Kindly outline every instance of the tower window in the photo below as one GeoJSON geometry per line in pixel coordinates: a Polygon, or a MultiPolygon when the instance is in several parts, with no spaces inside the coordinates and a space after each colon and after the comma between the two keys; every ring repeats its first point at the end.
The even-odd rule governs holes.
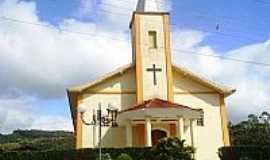
{"type": "Polygon", "coordinates": [[[149,42],[149,48],[152,49],[156,49],[157,47],[157,32],[155,31],[150,31],[148,32],[149,42]]]}

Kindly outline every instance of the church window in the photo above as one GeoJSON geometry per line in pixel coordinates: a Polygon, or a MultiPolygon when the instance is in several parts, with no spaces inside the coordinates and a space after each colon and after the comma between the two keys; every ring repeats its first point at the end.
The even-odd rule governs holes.
{"type": "Polygon", "coordinates": [[[197,125],[200,126],[204,126],[204,116],[203,113],[199,119],[197,119],[197,125]]]}
{"type": "Polygon", "coordinates": [[[155,31],[150,31],[148,32],[149,42],[149,48],[152,49],[156,49],[157,47],[157,32],[155,31]]]}

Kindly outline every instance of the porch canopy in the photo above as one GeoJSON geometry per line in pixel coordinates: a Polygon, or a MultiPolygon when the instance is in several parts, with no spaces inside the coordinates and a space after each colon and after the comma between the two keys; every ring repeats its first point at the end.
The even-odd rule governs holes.
{"type": "Polygon", "coordinates": [[[117,123],[120,125],[125,126],[126,130],[126,142],[128,147],[133,147],[132,125],[132,121],[139,121],[144,123],[144,127],[145,129],[144,133],[145,141],[144,146],[148,147],[152,146],[152,126],[155,122],[151,120],[165,120],[169,123],[169,121],[174,121],[177,125],[177,135],[180,139],[184,139],[184,120],[189,121],[190,135],[192,147],[194,144],[194,128],[196,120],[202,117],[203,111],[202,109],[194,109],[187,106],[182,105],[164,100],[155,98],[156,99],[151,99],[143,102],[143,103],[136,105],[128,109],[120,111],[120,112],[117,118],[117,123]]]}
{"type": "Polygon", "coordinates": [[[118,116],[117,119],[117,123],[121,125],[122,124],[124,125],[126,120],[143,120],[147,117],[151,117],[151,119],[156,119],[154,118],[161,119],[176,119],[180,117],[182,117],[188,119],[199,119],[202,115],[204,110],[200,109],[196,109],[190,108],[190,107],[175,103],[160,99],[155,98],[155,99],[148,100],[143,102],[143,103],[136,105],[128,109],[120,111],[118,116]]]}

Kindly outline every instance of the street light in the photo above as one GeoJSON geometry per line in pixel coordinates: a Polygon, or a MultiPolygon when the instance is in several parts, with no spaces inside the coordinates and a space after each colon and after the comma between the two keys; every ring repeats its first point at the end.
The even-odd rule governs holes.
{"type": "Polygon", "coordinates": [[[86,106],[82,105],[79,108],[79,110],[82,122],[83,122],[83,124],[90,126],[90,125],[95,126],[99,126],[99,141],[98,145],[99,149],[99,160],[101,160],[102,153],[101,148],[101,137],[102,127],[107,127],[111,126],[113,127],[117,127],[116,119],[117,117],[118,111],[119,110],[115,108],[110,104],[108,104],[107,113],[107,115],[102,115],[101,104],[100,102],[99,104],[99,108],[97,111],[97,113],[96,114],[94,109],[93,111],[92,120],[91,122],[87,122],[84,118],[84,114],[88,111],[87,110],[86,106]]]}

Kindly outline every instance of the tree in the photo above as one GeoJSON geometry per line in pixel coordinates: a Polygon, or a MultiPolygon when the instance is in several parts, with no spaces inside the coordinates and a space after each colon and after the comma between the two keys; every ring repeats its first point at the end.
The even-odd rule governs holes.
{"type": "Polygon", "coordinates": [[[231,123],[229,124],[231,139],[232,144],[235,145],[254,145],[265,146],[270,145],[270,113],[266,112],[262,112],[259,116],[252,114],[248,116],[248,120],[240,122],[241,123],[235,124],[235,125],[231,123]]]}
{"type": "Polygon", "coordinates": [[[17,130],[12,133],[12,134],[0,136],[0,148],[4,151],[18,151],[27,150],[40,151],[59,150],[63,150],[74,149],[74,139],[73,134],[72,132],[56,131],[50,131],[28,130],[17,130]]]}
{"type": "Polygon", "coordinates": [[[171,138],[162,139],[157,145],[153,147],[152,152],[153,158],[150,159],[161,160],[194,160],[193,157],[194,152],[195,154],[195,150],[193,147],[187,146],[186,147],[185,142],[183,139],[182,141],[175,137],[169,137],[171,138]]]}
{"type": "Polygon", "coordinates": [[[117,160],[133,160],[132,157],[131,157],[127,154],[125,153],[120,154],[117,158],[117,160]]]}

